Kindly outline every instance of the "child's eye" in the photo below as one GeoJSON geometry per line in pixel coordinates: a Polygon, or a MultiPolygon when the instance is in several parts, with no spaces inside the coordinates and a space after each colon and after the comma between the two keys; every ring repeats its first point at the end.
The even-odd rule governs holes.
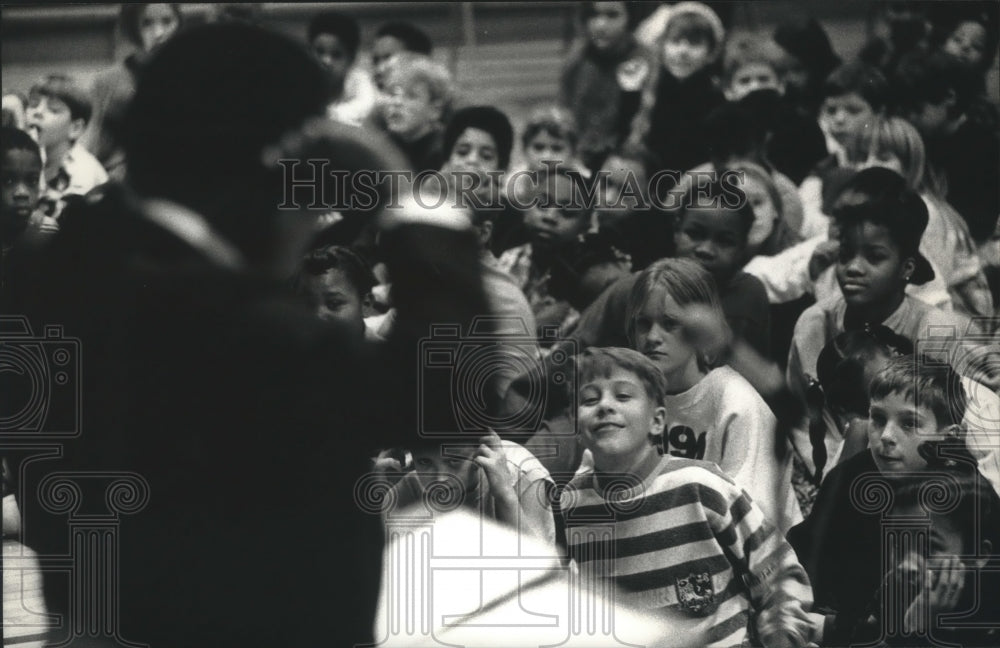
{"type": "Polygon", "coordinates": [[[428,468],[433,465],[431,460],[427,458],[418,458],[415,464],[423,468],[428,468]]]}
{"type": "Polygon", "coordinates": [[[630,400],[633,396],[629,393],[625,392],[619,392],[616,396],[617,400],[622,401],[626,401],[630,400]]]}
{"type": "Polygon", "coordinates": [[[647,332],[651,326],[651,322],[648,318],[640,317],[635,320],[635,327],[638,332],[647,332]]]}
{"type": "Polygon", "coordinates": [[[460,468],[464,462],[462,459],[454,458],[449,458],[447,461],[447,465],[452,468],[460,468]]]}
{"type": "Polygon", "coordinates": [[[886,422],[884,417],[880,415],[870,415],[870,422],[873,427],[879,429],[883,428],[885,426],[886,422]]]}

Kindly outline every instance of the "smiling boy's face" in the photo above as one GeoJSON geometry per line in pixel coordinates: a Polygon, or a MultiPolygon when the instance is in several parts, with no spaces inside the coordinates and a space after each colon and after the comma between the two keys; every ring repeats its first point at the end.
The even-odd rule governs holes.
{"type": "Polygon", "coordinates": [[[917,405],[912,397],[899,392],[892,392],[885,397],[872,400],[869,421],[869,448],[876,465],[881,473],[905,473],[926,470],[928,463],[920,454],[919,447],[926,442],[943,441],[958,430],[953,426],[940,426],[934,413],[930,408],[917,405]]]}
{"type": "Polygon", "coordinates": [[[650,435],[662,434],[665,418],[665,409],[651,399],[640,379],[633,373],[624,369],[616,369],[607,377],[594,377],[583,384],[578,393],[578,428],[586,445],[594,455],[595,464],[599,469],[606,464],[618,465],[623,462],[635,464],[656,450],[650,442],[650,435]]]}

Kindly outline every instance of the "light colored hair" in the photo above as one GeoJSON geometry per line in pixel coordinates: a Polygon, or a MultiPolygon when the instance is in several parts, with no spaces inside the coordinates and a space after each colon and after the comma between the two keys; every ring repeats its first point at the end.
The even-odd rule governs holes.
{"type": "Polygon", "coordinates": [[[455,95],[455,85],[450,71],[442,64],[426,56],[412,53],[400,53],[395,56],[389,66],[386,76],[386,85],[397,83],[407,87],[416,83],[423,83],[428,88],[430,103],[441,105],[441,123],[447,123],[451,116],[455,95]]]}
{"type": "Polygon", "coordinates": [[[715,281],[710,273],[698,263],[690,259],[674,258],[667,258],[654,263],[640,274],[630,294],[626,309],[627,334],[630,344],[636,345],[636,318],[657,288],[664,288],[673,300],[682,307],[694,304],[702,304],[714,311],[720,318],[724,317],[715,281]]]}
{"type": "Polygon", "coordinates": [[[899,159],[902,165],[901,174],[906,180],[908,187],[915,191],[928,191],[936,194],[926,172],[926,155],[923,141],[918,131],[907,121],[899,117],[878,117],[871,128],[862,129],[853,136],[847,147],[848,160],[855,163],[861,163],[873,156],[890,152],[899,159]]]}

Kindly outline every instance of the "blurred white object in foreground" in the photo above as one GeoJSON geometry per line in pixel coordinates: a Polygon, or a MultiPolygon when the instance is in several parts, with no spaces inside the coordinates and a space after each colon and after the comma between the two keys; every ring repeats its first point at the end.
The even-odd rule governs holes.
{"type": "Polygon", "coordinates": [[[377,646],[403,647],[447,645],[505,647],[560,645],[567,648],[623,646],[674,647],[704,645],[702,637],[679,635],[659,611],[657,618],[615,604],[613,590],[593,591],[581,585],[575,569],[563,564],[555,549],[469,511],[436,513],[434,521],[422,510],[412,509],[395,514],[388,524],[380,603],[374,631],[377,646]]]}

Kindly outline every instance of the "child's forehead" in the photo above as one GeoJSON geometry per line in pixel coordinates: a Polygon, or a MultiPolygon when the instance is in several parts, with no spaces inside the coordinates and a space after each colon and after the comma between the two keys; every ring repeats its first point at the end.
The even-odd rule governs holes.
{"type": "Polygon", "coordinates": [[[473,455],[476,451],[478,446],[473,440],[466,442],[450,442],[437,445],[430,444],[421,446],[411,450],[411,454],[416,458],[425,458],[442,460],[450,458],[467,458],[473,455]]]}
{"type": "Polygon", "coordinates": [[[624,367],[612,364],[596,367],[591,367],[584,374],[580,376],[580,389],[595,388],[601,383],[626,384],[641,387],[643,386],[643,381],[635,372],[624,367]]]}
{"type": "Polygon", "coordinates": [[[857,91],[850,91],[839,94],[829,95],[824,99],[824,103],[830,105],[847,105],[865,108],[872,110],[871,104],[857,91]]]}
{"type": "Polygon", "coordinates": [[[777,71],[775,66],[768,62],[760,60],[750,60],[738,64],[735,69],[733,76],[769,74],[777,77],[777,71]]]}
{"type": "Polygon", "coordinates": [[[685,39],[698,44],[712,45],[714,40],[711,34],[711,27],[704,18],[696,14],[686,12],[678,15],[669,21],[663,38],[668,41],[685,39]]]}
{"type": "Polygon", "coordinates": [[[741,217],[738,210],[726,208],[720,205],[711,205],[699,206],[695,205],[685,208],[681,222],[696,222],[710,229],[723,230],[741,230],[741,217]]]}
{"type": "Polygon", "coordinates": [[[843,242],[874,246],[878,245],[898,249],[899,245],[897,238],[892,230],[888,225],[869,220],[862,220],[846,225],[840,224],[839,229],[839,239],[843,242]]]}
{"type": "Polygon", "coordinates": [[[872,398],[871,405],[872,409],[890,410],[905,414],[915,414],[936,420],[936,416],[929,404],[919,402],[914,391],[910,390],[894,390],[885,395],[872,398]]]}
{"type": "Polygon", "coordinates": [[[14,171],[19,172],[36,170],[40,172],[41,166],[41,158],[38,152],[23,148],[15,148],[4,151],[2,158],[2,169],[7,172],[14,171]]]}

